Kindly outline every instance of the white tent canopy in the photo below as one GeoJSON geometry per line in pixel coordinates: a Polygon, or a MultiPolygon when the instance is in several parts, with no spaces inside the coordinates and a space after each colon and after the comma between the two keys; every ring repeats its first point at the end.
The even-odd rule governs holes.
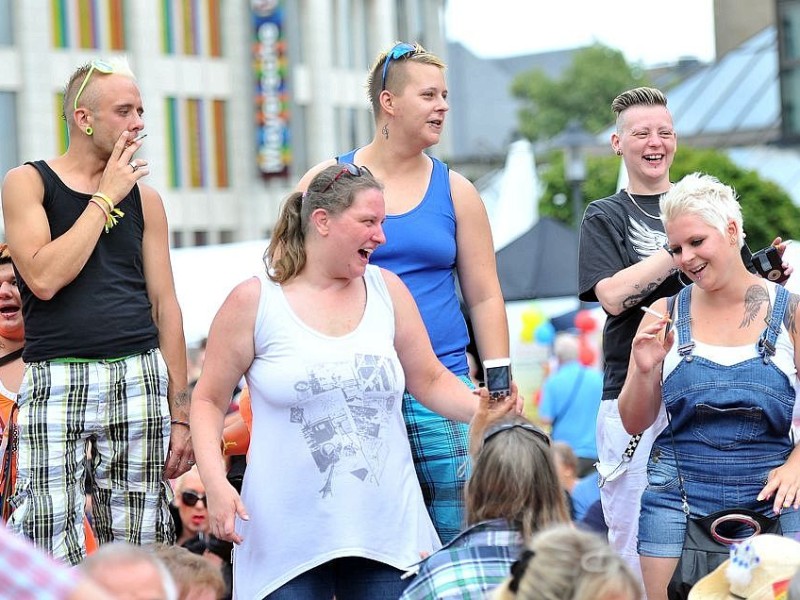
{"type": "Polygon", "coordinates": [[[187,345],[194,346],[206,337],[215,314],[234,287],[248,278],[264,270],[263,255],[269,242],[264,240],[246,242],[174,249],[170,251],[177,295],[182,311],[187,345]]]}

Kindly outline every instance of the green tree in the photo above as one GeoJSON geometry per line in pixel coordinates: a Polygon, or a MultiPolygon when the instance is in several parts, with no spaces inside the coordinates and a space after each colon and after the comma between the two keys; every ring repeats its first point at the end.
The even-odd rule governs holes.
{"type": "Polygon", "coordinates": [[[647,79],[638,68],[629,65],[620,51],[598,43],[575,52],[573,61],[560,78],[552,79],[539,69],[518,75],[513,81],[511,91],[513,96],[523,102],[519,115],[519,129],[524,136],[532,140],[546,139],[554,136],[563,130],[571,119],[577,119],[587,131],[598,132],[608,126],[609,106],[619,91],[648,84],[647,79]]]}
{"type": "MultiPolygon", "coordinates": [[[[774,182],[762,179],[755,171],[739,168],[725,153],[712,149],[699,149],[681,146],[676,154],[670,173],[672,181],[677,181],[687,174],[697,171],[713,175],[736,190],[741,204],[748,246],[754,251],[770,244],[777,235],[788,238],[800,230],[800,207],[796,206],[786,192],[774,182]]],[[[568,186],[564,179],[563,152],[554,150],[549,156],[550,161],[540,169],[540,178],[545,189],[539,204],[539,215],[556,218],[571,226],[573,222],[572,206],[568,186]]],[[[589,201],[615,194],[621,160],[615,156],[589,157],[587,161],[587,180],[582,184],[583,210],[589,201]]]]}

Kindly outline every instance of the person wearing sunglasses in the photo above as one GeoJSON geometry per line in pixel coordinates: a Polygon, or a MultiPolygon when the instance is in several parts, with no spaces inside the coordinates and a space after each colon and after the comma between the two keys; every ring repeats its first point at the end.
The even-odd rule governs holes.
{"type": "Polygon", "coordinates": [[[196,466],[175,480],[174,485],[174,498],[173,503],[177,511],[176,526],[176,543],[181,546],[200,533],[208,534],[209,525],[207,499],[204,486],[196,466]]]}
{"type": "MultiPolygon", "coordinates": [[[[387,218],[384,226],[388,242],[373,253],[372,262],[399,275],[414,296],[438,359],[472,388],[466,349],[470,341],[456,288],[457,276],[481,360],[509,357],[508,323],[496,269],[492,237],[486,210],[476,189],[468,180],[425,152],[440,141],[449,108],[443,61],[417,44],[400,43],[380,54],[368,74],[368,92],[375,121],[375,135],[367,145],[313,167],[301,180],[297,189],[304,190],[315,174],[338,161],[366,165],[385,188],[387,218]]],[[[419,480],[432,518],[443,543],[455,537],[463,526],[463,487],[468,474],[462,466],[468,464],[467,427],[436,414],[406,393],[403,408],[419,480]]]]}
{"type": "MultiPolygon", "coordinates": [[[[383,187],[366,168],[352,164],[334,164],[316,174],[305,192],[294,192],[284,203],[265,256],[266,272],[237,286],[224,302],[211,325],[203,371],[193,393],[191,420],[195,452],[208,499],[211,534],[239,545],[234,551],[234,597],[242,599],[333,598],[340,600],[398,598],[407,583],[402,571],[440,546],[416,477],[401,407],[405,387],[429,408],[459,422],[471,421],[479,398],[436,358],[412,296],[397,275],[369,264],[374,251],[385,242],[383,187]],[[229,400],[243,373],[250,393],[253,420],[241,497],[226,478],[220,441],[229,400]]],[[[517,397],[515,386],[510,397],[491,406],[492,414],[513,411],[517,397]]]]}
{"type": "Polygon", "coordinates": [[[170,260],[167,221],[160,194],[141,180],[149,174],[149,161],[140,156],[144,126],[142,97],[128,63],[95,61],[77,68],[66,85],[62,108],[69,134],[69,146],[62,156],[26,163],[9,171],[2,187],[3,215],[8,246],[14,261],[25,321],[26,343],[23,358],[27,365],[18,400],[19,416],[18,473],[9,528],[26,536],[60,560],[75,565],[84,558],[84,471],[89,468],[94,486],[92,509],[99,544],[117,540],[137,544],[174,543],[174,523],[170,517],[168,480],[190,469],[193,459],[189,429],[186,355],[181,313],[176,297],[170,260]],[[88,445],[95,460],[85,462],[88,445]]]}
{"type": "Polygon", "coordinates": [[[570,518],[555,468],[549,438],[540,428],[521,416],[505,415],[487,418],[490,413],[488,399],[482,401],[471,427],[471,451],[475,465],[465,488],[466,508],[466,527],[457,537],[419,564],[417,574],[403,594],[400,600],[448,600],[481,598],[504,581],[512,565],[525,548],[534,533],[552,525],[569,523],[570,518]]]}

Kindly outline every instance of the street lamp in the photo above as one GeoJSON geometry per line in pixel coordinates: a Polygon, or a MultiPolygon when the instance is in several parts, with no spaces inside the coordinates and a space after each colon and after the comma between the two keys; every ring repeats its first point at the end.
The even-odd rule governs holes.
{"type": "Polygon", "coordinates": [[[564,159],[565,179],[571,190],[573,221],[576,231],[579,231],[583,210],[583,201],[581,187],[586,178],[586,163],[583,151],[583,147],[594,143],[594,139],[582,126],[579,121],[572,119],[564,130],[557,138],[560,146],[564,148],[564,159]]]}

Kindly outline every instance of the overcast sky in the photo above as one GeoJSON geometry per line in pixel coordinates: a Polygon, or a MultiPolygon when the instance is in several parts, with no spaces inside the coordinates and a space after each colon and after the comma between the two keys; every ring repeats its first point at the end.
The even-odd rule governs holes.
{"type": "Polygon", "coordinates": [[[578,47],[598,41],[622,51],[628,61],[650,66],[675,61],[682,57],[695,57],[703,61],[711,61],[714,57],[713,0],[670,0],[658,3],[638,0],[448,0],[445,21],[447,39],[459,41],[479,57],[492,58],[578,47]]]}

